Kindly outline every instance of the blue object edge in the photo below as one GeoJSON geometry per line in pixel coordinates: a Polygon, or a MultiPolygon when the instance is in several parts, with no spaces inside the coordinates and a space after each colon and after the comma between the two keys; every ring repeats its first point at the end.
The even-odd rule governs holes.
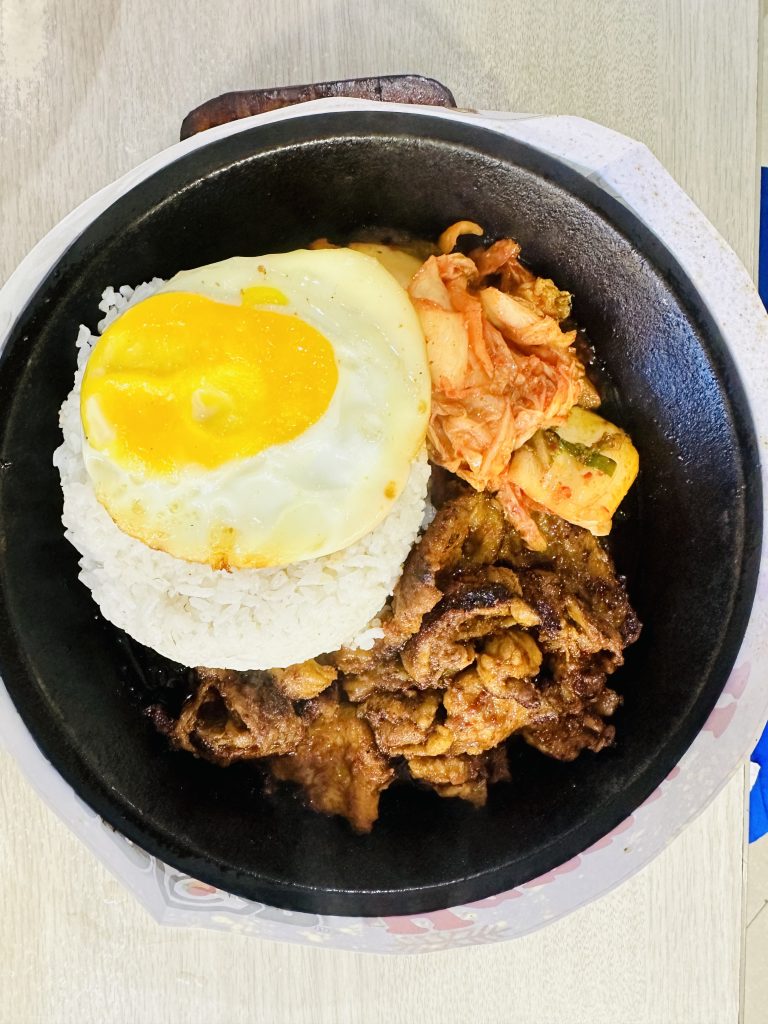
{"type": "MultiPolygon", "coordinates": [[[[768,832],[768,724],[750,759],[759,766],[758,776],[750,791],[749,826],[749,843],[754,842],[768,832]]],[[[761,167],[760,180],[760,205],[758,267],[758,289],[764,305],[768,310],[768,167],[761,167]]]]}
{"type": "Polygon", "coordinates": [[[749,826],[749,843],[754,842],[768,832],[768,725],[767,725],[750,759],[759,766],[759,773],[750,793],[749,826]]]}

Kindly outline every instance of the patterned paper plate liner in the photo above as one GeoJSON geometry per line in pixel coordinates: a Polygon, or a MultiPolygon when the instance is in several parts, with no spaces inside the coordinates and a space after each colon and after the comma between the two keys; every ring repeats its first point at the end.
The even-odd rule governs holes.
{"type": "MultiPolygon", "coordinates": [[[[45,759],[26,730],[0,681],[0,737],[44,800],[161,923],[225,929],[268,939],[379,953],[417,953],[509,939],[528,933],[610,891],[649,862],[710,802],[751,750],[768,715],[768,691],[759,665],[766,649],[768,593],[765,553],[768,535],[766,530],[755,605],[734,669],[706,725],[679,764],[648,800],[610,834],[569,862],[519,887],[475,903],[410,917],[344,918],[290,912],[242,899],[190,878],[149,855],[109,827],[80,800],[45,759]]],[[[698,290],[729,345],[749,398],[763,460],[768,462],[768,322],[754,286],[739,259],[644,145],[580,118],[468,112],[390,105],[392,109],[474,123],[527,143],[564,161],[633,210],[675,255],[698,290]]],[[[92,219],[138,182],[188,152],[251,127],[313,113],[353,109],[381,109],[381,104],[352,100],[321,100],[223,125],[168,148],[83,203],[38,244],[0,291],[0,333],[8,330],[30,295],[65,249],[92,219]]]]}

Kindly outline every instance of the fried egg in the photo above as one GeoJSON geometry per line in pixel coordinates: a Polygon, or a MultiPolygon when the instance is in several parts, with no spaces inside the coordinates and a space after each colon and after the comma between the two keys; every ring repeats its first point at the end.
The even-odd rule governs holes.
{"type": "Polygon", "coordinates": [[[281,566],[342,550],[381,523],[405,485],[414,460],[423,447],[430,407],[430,381],[423,335],[405,290],[372,256],[348,249],[327,249],[231,259],[177,274],[153,295],[130,307],[103,332],[86,365],[81,394],[84,462],[96,496],[122,531],[178,558],[222,568],[281,566]]]}

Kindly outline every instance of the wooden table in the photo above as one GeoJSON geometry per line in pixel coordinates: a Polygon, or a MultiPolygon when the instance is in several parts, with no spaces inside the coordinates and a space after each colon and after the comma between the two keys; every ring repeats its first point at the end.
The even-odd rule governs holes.
{"type": "MultiPolygon", "coordinates": [[[[652,2],[475,0],[260,0],[170,2],[166,0],[0,0],[0,144],[1,280],[43,233],[84,197],[176,138],[182,115],[208,96],[232,89],[414,70],[437,77],[453,88],[460,106],[580,114],[646,141],[750,266],[754,268],[758,0],[652,2]]],[[[711,807],[649,868],[602,901],[522,941],[417,958],[387,958],[277,945],[218,933],[173,930],[158,926],[35,796],[6,754],[0,757],[0,1023],[10,1024],[79,1022],[312,1022],[535,1022],[539,1024],[719,1024],[738,1020],[742,933],[744,776],[734,777],[711,807]]]]}

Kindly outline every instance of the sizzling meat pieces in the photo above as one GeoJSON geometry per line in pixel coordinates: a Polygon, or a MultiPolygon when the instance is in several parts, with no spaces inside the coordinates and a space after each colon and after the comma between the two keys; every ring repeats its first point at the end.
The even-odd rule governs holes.
{"type": "Polygon", "coordinates": [[[433,612],[423,618],[420,630],[407,641],[400,654],[403,666],[415,681],[435,685],[444,677],[451,677],[474,662],[476,655],[473,641],[497,632],[507,625],[532,626],[538,624],[538,616],[522,598],[520,585],[515,574],[508,569],[490,566],[473,572],[450,586],[433,612]]]}
{"type": "Polygon", "coordinates": [[[356,831],[368,832],[378,817],[379,793],[391,783],[394,773],[386,756],[379,751],[370,728],[357,714],[353,705],[340,701],[336,690],[331,690],[310,701],[301,714],[306,731],[293,752],[272,759],[270,766],[275,778],[300,784],[311,809],[327,814],[337,814],[347,818],[356,831]]]}
{"type": "Polygon", "coordinates": [[[510,524],[496,498],[439,481],[432,498],[445,500],[422,538],[408,556],[389,609],[382,615],[384,635],[370,650],[347,650],[271,673],[198,672],[199,686],[169,730],[174,745],[223,765],[242,758],[266,758],[275,778],[300,784],[312,809],[346,817],[357,831],[369,831],[378,814],[379,794],[398,776],[429,786],[442,797],[456,796],[478,805],[485,802],[488,783],[508,778],[505,742],[514,735],[551,757],[570,761],[583,750],[598,751],[613,741],[615,731],[609,720],[621,700],[606,684],[607,677],[622,663],[624,648],[638,637],[639,625],[608,554],[591,534],[552,515],[534,513],[535,523],[548,544],[545,551],[531,551],[510,524]]]}
{"type": "Polygon", "coordinates": [[[272,670],[275,686],[286,697],[291,700],[306,700],[314,698],[330,686],[337,676],[337,670],[331,666],[321,664],[313,658],[309,660],[289,667],[285,669],[276,669],[272,670]]]}
{"type": "Polygon", "coordinates": [[[453,742],[453,733],[439,722],[437,717],[441,706],[442,696],[439,691],[405,690],[401,693],[377,692],[368,697],[358,708],[358,714],[368,722],[372,729],[379,749],[389,756],[433,756],[444,753],[450,748],[453,742]]]}
{"type": "Polygon", "coordinates": [[[408,768],[413,778],[429,785],[439,796],[465,799],[476,806],[483,806],[487,798],[487,784],[500,781],[509,781],[509,774],[505,748],[498,747],[483,755],[453,755],[429,757],[413,757],[408,760],[408,768]]]}
{"type": "Polygon", "coordinates": [[[226,765],[238,760],[260,758],[293,750],[300,741],[305,727],[289,700],[277,690],[269,672],[240,673],[235,671],[198,669],[197,673],[199,681],[196,691],[184,706],[177,722],[169,727],[168,734],[173,745],[221,765],[226,765]]]}
{"type": "Polygon", "coordinates": [[[447,715],[444,725],[452,735],[453,741],[449,749],[450,754],[480,754],[495,747],[516,732],[536,719],[537,709],[528,707],[518,701],[513,693],[500,697],[491,693],[485,688],[480,675],[473,667],[455,678],[444,694],[443,702],[447,715]]]}

